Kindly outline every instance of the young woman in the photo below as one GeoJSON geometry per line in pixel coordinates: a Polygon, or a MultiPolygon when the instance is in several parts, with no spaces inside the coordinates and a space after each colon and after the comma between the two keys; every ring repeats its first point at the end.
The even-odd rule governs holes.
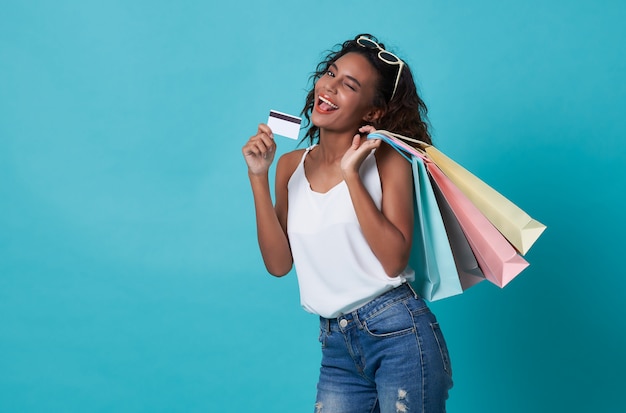
{"type": "Polygon", "coordinates": [[[426,107],[419,97],[409,66],[370,35],[359,35],[328,54],[312,77],[314,87],[308,94],[303,114],[310,124],[306,135],[312,146],[285,154],[279,159],[276,170],[275,205],[270,195],[268,172],[277,147],[269,126],[262,124],[243,148],[255,202],[258,240],[266,268],[274,276],[284,276],[295,265],[304,310],[320,315],[320,341],[322,345],[322,360],[315,411],[331,413],[400,412],[443,412],[452,383],[450,362],[446,345],[435,317],[409,285],[415,274],[408,265],[413,229],[413,186],[411,166],[399,153],[379,140],[366,139],[366,135],[376,129],[383,129],[431,142],[425,120],[426,107]]]}

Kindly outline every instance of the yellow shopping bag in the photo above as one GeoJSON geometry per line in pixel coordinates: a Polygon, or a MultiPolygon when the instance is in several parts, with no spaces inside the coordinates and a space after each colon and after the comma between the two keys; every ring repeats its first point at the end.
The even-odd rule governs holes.
{"type": "Polygon", "coordinates": [[[528,251],[544,230],[546,226],[535,220],[505,197],[433,146],[427,146],[425,150],[428,156],[439,168],[472,202],[482,213],[523,256],[528,251]]]}

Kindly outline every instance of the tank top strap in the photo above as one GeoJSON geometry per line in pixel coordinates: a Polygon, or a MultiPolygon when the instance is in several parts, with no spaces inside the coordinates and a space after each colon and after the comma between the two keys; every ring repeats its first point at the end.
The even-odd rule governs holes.
{"type": "Polygon", "coordinates": [[[300,163],[304,163],[304,161],[309,152],[317,146],[317,144],[314,144],[306,148],[300,161],[300,163]]]}
{"type": "Polygon", "coordinates": [[[294,172],[294,174],[299,170],[304,168],[304,162],[306,157],[311,150],[317,146],[317,144],[310,145],[312,146],[307,147],[303,153],[298,165],[297,166],[294,172]]]}

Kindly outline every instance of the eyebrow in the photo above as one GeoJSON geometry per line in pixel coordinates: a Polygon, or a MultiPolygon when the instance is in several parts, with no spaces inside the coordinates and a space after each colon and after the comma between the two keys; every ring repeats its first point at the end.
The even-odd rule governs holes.
{"type": "MultiPolygon", "coordinates": [[[[361,83],[355,78],[354,77],[349,75],[345,75],[345,77],[356,83],[359,87],[361,87],[361,83]]],[[[335,63],[332,63],[331,66],[337,70],[339,70],[339,69],[335,63]]]]}

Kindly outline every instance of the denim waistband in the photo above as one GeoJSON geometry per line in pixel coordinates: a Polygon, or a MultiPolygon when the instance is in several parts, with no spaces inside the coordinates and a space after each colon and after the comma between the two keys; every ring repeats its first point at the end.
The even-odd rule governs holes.
{"type": "Polygon", "coordinates": [[[336,318],[328,319],[320,316],[320,326],[328,332],[344,330],[352,326],[361,326],[360,320],[365,320],[395,302],[401,301],[412,297],[419,298],[418,294],[415,292],[408,282],[407,282],[377,297],[355,310],[349,313],[341,315],[336,318]]]}

